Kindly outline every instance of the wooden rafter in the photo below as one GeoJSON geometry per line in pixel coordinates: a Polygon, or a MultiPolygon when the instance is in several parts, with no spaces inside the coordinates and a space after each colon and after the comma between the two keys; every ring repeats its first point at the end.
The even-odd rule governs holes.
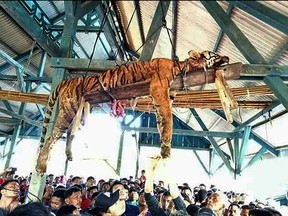
{"type": "MultiPolygon", "coordinates": [[[[199,108],[222,109],[220,99],[218,93],[216,89],[210,90],[195,90],[179,91],[176,96],[173,103],[173,107],[192,108],[199,108]]],[[[237,101],[240,108],[247,108],[262,109],[268,106],[274,102],[272,101],[251,101],[248,97],[263,95],[272,95],[272,91],[265,85],[260,86],[256,86],[244,88],[231,88],[232,93],[236,98],[243,97],[247,97],[248,100],[246,101],[238,99],[237,101]]],[[[5,91],[1,90],[0,93],[0,100],[8,100],[22,102],[33,103],[45,105],[47,104],[49,96],[48,94],[41,94],[25,93],[13,91],[5,91]]],[[[139,98],[135,109],[143,111],[144,109],[148,111],[153,111],[152,102],[151,98],[139,98]]],[[[126,108],[130,107],[130,103],[131,102],[127,101],[126,108]]]]}

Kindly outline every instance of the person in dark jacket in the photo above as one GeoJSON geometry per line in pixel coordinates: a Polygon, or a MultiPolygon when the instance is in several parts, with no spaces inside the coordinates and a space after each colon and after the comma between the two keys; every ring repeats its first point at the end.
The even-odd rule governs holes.
{"type": "Polygon", "coordinates": [[[149,211],[153,216],[179,215],[186,216],[184,215],[189,215],[186,210],[186,207],[181,196],[177,185],[170,172],[169,167],[169,158],[163,159],[159,156],[155,156],[157,157],[151,157],[150,160],[148,167],[144,170],[146,170],[146,180],[144,189],[145,193],[144,195],[149,211]],[[167,211],[160,207],[157,199],[153,192],[153,183],[155,175],[157,171],[157,167],[161,162],[162,164],[162,169],[161,171],[165,173],[165,180],[166,178],[169,185],[169,191],[171,195],[174,205],[175,211],[171,212],[167,211]]]}

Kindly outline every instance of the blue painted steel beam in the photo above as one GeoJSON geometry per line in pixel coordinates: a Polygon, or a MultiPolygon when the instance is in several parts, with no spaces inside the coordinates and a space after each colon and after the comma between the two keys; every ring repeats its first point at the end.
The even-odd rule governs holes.
{"type": "Polygon", "coordinates": [[[219,165],[211,175],[213,176],[214,174],[224,166],[224,163],[223,163],[219,165]]]}
{"type": "MultiPolygon", "coordinates": [[[[213,146],[217,153],[223,161],[226,166],[228,169],[230,171],[234,173],[234,169],[231,166],[230,162],[226,157],[220,148],[218,144],[213,137],[213,136],[209,135],[208,138],[213,146]]],[[[203,131],[204,133],[204,131],[208,132],[208,129],[202,120],[197,113],[195,109],[190,109],[190,110],[201,127],[203,131]]]]}
{"type": "Polygon", "coordinates": [[[42,30],[37,22],[30,16],[29,12],[25,9],[24,8],[20,1],[0,1],[0,4],[3,9],[4,10],[25,30],[40,46],[50,54],[50,56],[58,56],[59,54],[59,47],[56,45],[54,43],[46,34],[43,34],[43,30],[42,30]]]}
{"type": "Polygon", "coordinates": [[[142,49],[142,52],[140,56],[140,61],[147,61],[151,60],[154,51],[162,29],[162,22],[166,15],[168,11],[170,3],[170,1],[159,1],[158,5],[155,12],[149,29],[147,35],[145,43],[142,49]]]}
{"type": "Polygon", "coordinates": [[[239,137],[235,137],[234,140],[234,169],[235,167],[234,179],[238,178],[237,177],[237,173],[238,175],[237,171],[239,159],[240,152],[239,145],[239,137]]]}
{"type": "MultiPolygon", "coordinates": [[[[224,34],[223,30],[221,28],[219,33],[213,49],[214,52],[217,52],[218,49],[221,41],[224,34]]],[[[234,7],[230,2],[226,11],[227,15],[230,16],[233,10],[234,7]]]]}
{"type": "Polygon", "coordinates": [[[266,148],[262,147],[250,160],[247,164],[241,171],[241,172],[245,169],[251,166],[256,163],[267,150],[266,148]]]}
{"type": "MultiPolygon", "coordinates": [[[[232,138],[236,135],[234,133],[224,132],[217,132],[204,130],[202,131],[198,131],[183,129],[173,129],[173,134],[180,135],[193,136],[206,137],[204,136],[213,137],[224,137],[232,138]]],[[[154,127],[155,128],[149,127],[151,128],[141,127],[138,128],[134,127],[127,127],[123,126],[122,128],[123,130],[132,131],[136,131],[146,133],[159,133],[158,129],[154,127]]],[[[223,155],[223,152],[222,153],[223,155]]]]}
{"type": "Polygon", "coordinates": [[[265,59],[264,59],[258,51],[241,31],[237,26],[225,12],[219,4],[215,1],[204,1],[202,0],[201,2],[206,9],[218,24],[221,28],[242,54],[248,61],[250,63],[266,63],[265,59]]]}
{"type": "MultiPolygon", "coordinates": [[[[30,55],[31,51],[27,51],[26,53],[20,54],[15,58],[13,58],[16,62],[20,63],[28,59],[30,55]]],[[[11,66],[12,65],[8,62],[6,62],[6,63],[0,66],[0,73],[1,73],[10,68],[11,66]]],[[[33,55],[37,54],[42,50],[37,47],[34,47],[32,51],[33,55]]]]}
{"type": "Polygon", "coordinates": [[[179,13],[178,15],[179,2],[177,1],[172,1],[172,13],[174,16],[172,18],[172,33],[167,31],[169,30],[167,28],[166,30],[168,34],[172,34],[172,38],[170,42],[172,43],[171,55],[171,59],[174,60],[178,58],[177,54],[176,56],[177,48],[177,36],[176,32],[177,32],[178,19],[179,13]]]}
{"type": "Polygon", "coordinates": [[[45,66],[47,57],[47,52],[45,51],[43,51],[42,54],[39,67],[38,73],[37,75],[38,77],[42,77],[44,73],[45,66]]]}
{"type": "MultiPolygon", "coordinates": [[[[279,150],[277,150],[269,143],[252,131],[251,130],[251,134],[254,136],[250,137],[256,142],[263,147],[264,147],[270,152],[274,155],[277,156],[279,155],[279,150]]],[[[212,109],[212,111],[222,117],[222,118],[226,120],[225,114],[222,111],[218,110],[212,109]]],[[[234,121],[231,124],[235,127],[237,127],[241,125],[238,122],[234,121]]]]}
{"type": "Polygon", "coordinates": [[[61,20],[63,20],[65,16],[65,12],[63,12],[61,13],[56,15],[55,17],[51,18],[51,23],[54,24],[60,21],[61,20]]]}
{"type": "Polygon", "coordinates": [[[288,49],[288,42],[286,42],[283,46],[273,57],[269,62],[268,64],[273,65],[279,58],[279,57],[283,55],[283,53],[285,53],[288,49]]]}
{"type": "MultiPolygon", "coordinates": [[[[24,81],[27,82],[34,82],[39,83],[37,82],[44,83],[50,83],[52,82],[52,78],[44,77],[28,76],[24,76],[24,81]]],[[[0,80],[13,81],[17,81],[17,76],[15,75],[6,75],[0,74],[0,80]]]]}
{"type": "MultiPolygon", "coordinates": [[[[16,142],[18,138],[22,125],[21,123],[20,123],[16,125],[13,130],[13,135],[11,141],[10,147],[6,161],[5,165],[5,169],[9,167],[10,166],[10,162],[12,158],[13,153],[16,145],[16,142]]],[[[17,115],[22,116],[23,116],[25,110],[27,105],[27,103],[24,103],[22,102],[19,108],[19,111],[17,115]]],[[[31,83],[27,83],[26,88],[23,90],[26,92],[30,92],[31,88],[31,83]]]]}
{"type": "Polygon", "coordinates": [[[99,5],[101,4],[101,1],[84,1],[79,7],[79,8],[76,15],[78,18],[78,19],[83,17],[85,15],[90,12],[94,9],[99,5]]]}
{"type": "MultiPolygon", "coordinates": [[[[177,116],[173,115],[173,130],[176,129],[186,129],[196,131],[180,119],[177,116]]],[[[210,149],[211,144],[209,140],[205,137],[199,137],[200,140],[203,146],[201,147],[205,148],[205,145],[206,146],[207,146],[206,148],[208,148],[210,149]]],[[[191,138],[193,137],[189,136],[185,136],[185,140],[189,143],[193,142],[192,141],[191,138]]]]}
{"type": "Polygon", "coordinates": [[[11,46],[4,42],[5,41],[0,40],[0,44],[2,45],[10,51],[17,55],[18,55],[20,54],[11,47],[11,46]]]}
{"type": "Polygon", "coordinates": [[[288,89],[287,85],[283,82],[283,80],[277,76],[268,76],[264,78],[264,81],[269,87],[273,92],[275,96],[276,96],[286,109],[287,111],[288,109],[288,89]]]}
{"type": "Polygon", "coordinates": [[[247,149],[249,138],[251,131],[251,126],[246,126],[244,132],[241,145],[239,155],[238,162],[236,170],[237,175],[238,174],[240,174],[242,165],[243,163],[245,154],[247,149]]]}
{"type": "Polygon", "coordinates": [[[250,118],[234,129],[234,132],[238,132],[240,131],[254,121],[265,114],[266,113],[271,111],[280,104],[280,101],[277,100],[275,101],[270,105],[265,108],[250,118]]]}
{"type": "Polygon", "coordinates": [[[61,13],[53,1],[49,1],[49,2],[53,8],[57,13],[58,14],[60,14],[61,13]]]}
{"type": "Polygon", "coordinates": [[[31,76],[35,76],[34,73],[25,68],[20,64],[17,62],[6,53],[4,51],[0,50],[0,55],[8,62],[12,65],[17,68],[19,68],[22,73],[24,72],[29,75],[31,76]]]}
{"type": "MultiPolygon", "coordinates": [[[[106,20],[103,26],[103,34],[104,34],[107,41],[111,48],[111,51],[113,55],[114,59],[119,59],[123,60],[124,59],[124,55],[122,51],[120,51],[118,52],[118,56],[115,56],[115,51],[120,50],[121,50],[118,43],[117,42],[114,32],[110,23],[106,20]]],[[[103,5],[100,5],[95,9],[96,11],[99,21],[100,19],[102,24],[104,19],[108,19],[108,15],[110,8],[108,9],[106,6],[106,10],[105,10],[103,5]]]]}
{"type": "Polygon", "coordinates": [[[145,36],[143,26],[142,16],[141,15],[140,0],[134,0],[133,3],[134,1],[134,5],[136,8],[136,14],[139,30],[140,35],[142,44],[144,44],[145,40],[145,36]]]}
{"type": "Polygon", "coordinates": [[[198,154],[194,149],[193,151],[200,164],[204,170],[207,174],[209,177],[210,173],[203,162],[198,154]]]}
{"type": "Polygon", "coordinates": [[[248,13],[262,21],[266,23],[280,31],[286,34],[288,34],[288,25],[287,27],[288,20],[288,16],[286,16],[256,1],[231,1],[232,4],[248,13]]]}

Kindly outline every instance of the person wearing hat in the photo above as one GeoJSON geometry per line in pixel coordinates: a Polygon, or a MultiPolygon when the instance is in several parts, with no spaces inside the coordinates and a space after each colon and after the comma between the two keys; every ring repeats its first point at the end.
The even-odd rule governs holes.
{"type": "Polygon", "coordinates": [[[125,202],[123,205],[123,202],[119,202],[119,190],[118,190],[113,193],[107,192],[103,192],[99,193],[95,199],[95,201],[94,205],[89,211],[90,214],[94,216],[121,216],[125,211],[125,202]]]}

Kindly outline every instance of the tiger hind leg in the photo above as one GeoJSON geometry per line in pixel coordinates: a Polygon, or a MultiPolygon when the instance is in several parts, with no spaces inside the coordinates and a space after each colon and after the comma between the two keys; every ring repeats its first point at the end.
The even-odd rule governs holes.
{"type": "Polygon", "coordinates": [[[41,174],[41,175],[45,173],[47,168],[47,164],[50,156],[50,153],[54,145],[58,139],[62,136],[63,132],[59,130],[60,129],[54,127],[53,131],[49,137],[47,139],[43,147],[41,148],[40,149],[39,154],[37,159],[36,170],[37,172],[41,174]]]}
{"type": "Polygon", "coordinates": [[[67,131],[66,146],[65,152],[67,159],[67,160],[71,161],[73,160],[72,149],[72,142],[75,137],[75,133],[79,130],[81,120],[84,115],[83,111],[83,109],[86,113],[85,108],[87,109],[90,108],[86,103],[84,99],[85,98],[81,98],[80,104],[76,114],[73,119],[72,128],[70,126],[67,131]],[[86,108],[85,106],[86,104],[86,108]]]}
{"type": "Polygon", "coordinates": [[[158,130],[160,134],[161,144],[161,154],[162,158],[165,158],[170,157],[171,153],[171,149],[172,129],[172,114],[171,103],[169,95],[169,89],[164,88],[159,88],[159,85],[158,88],[151,88],[150,94],[151,94],[156,109],[157,119],[157,124],[158,130]]]}

